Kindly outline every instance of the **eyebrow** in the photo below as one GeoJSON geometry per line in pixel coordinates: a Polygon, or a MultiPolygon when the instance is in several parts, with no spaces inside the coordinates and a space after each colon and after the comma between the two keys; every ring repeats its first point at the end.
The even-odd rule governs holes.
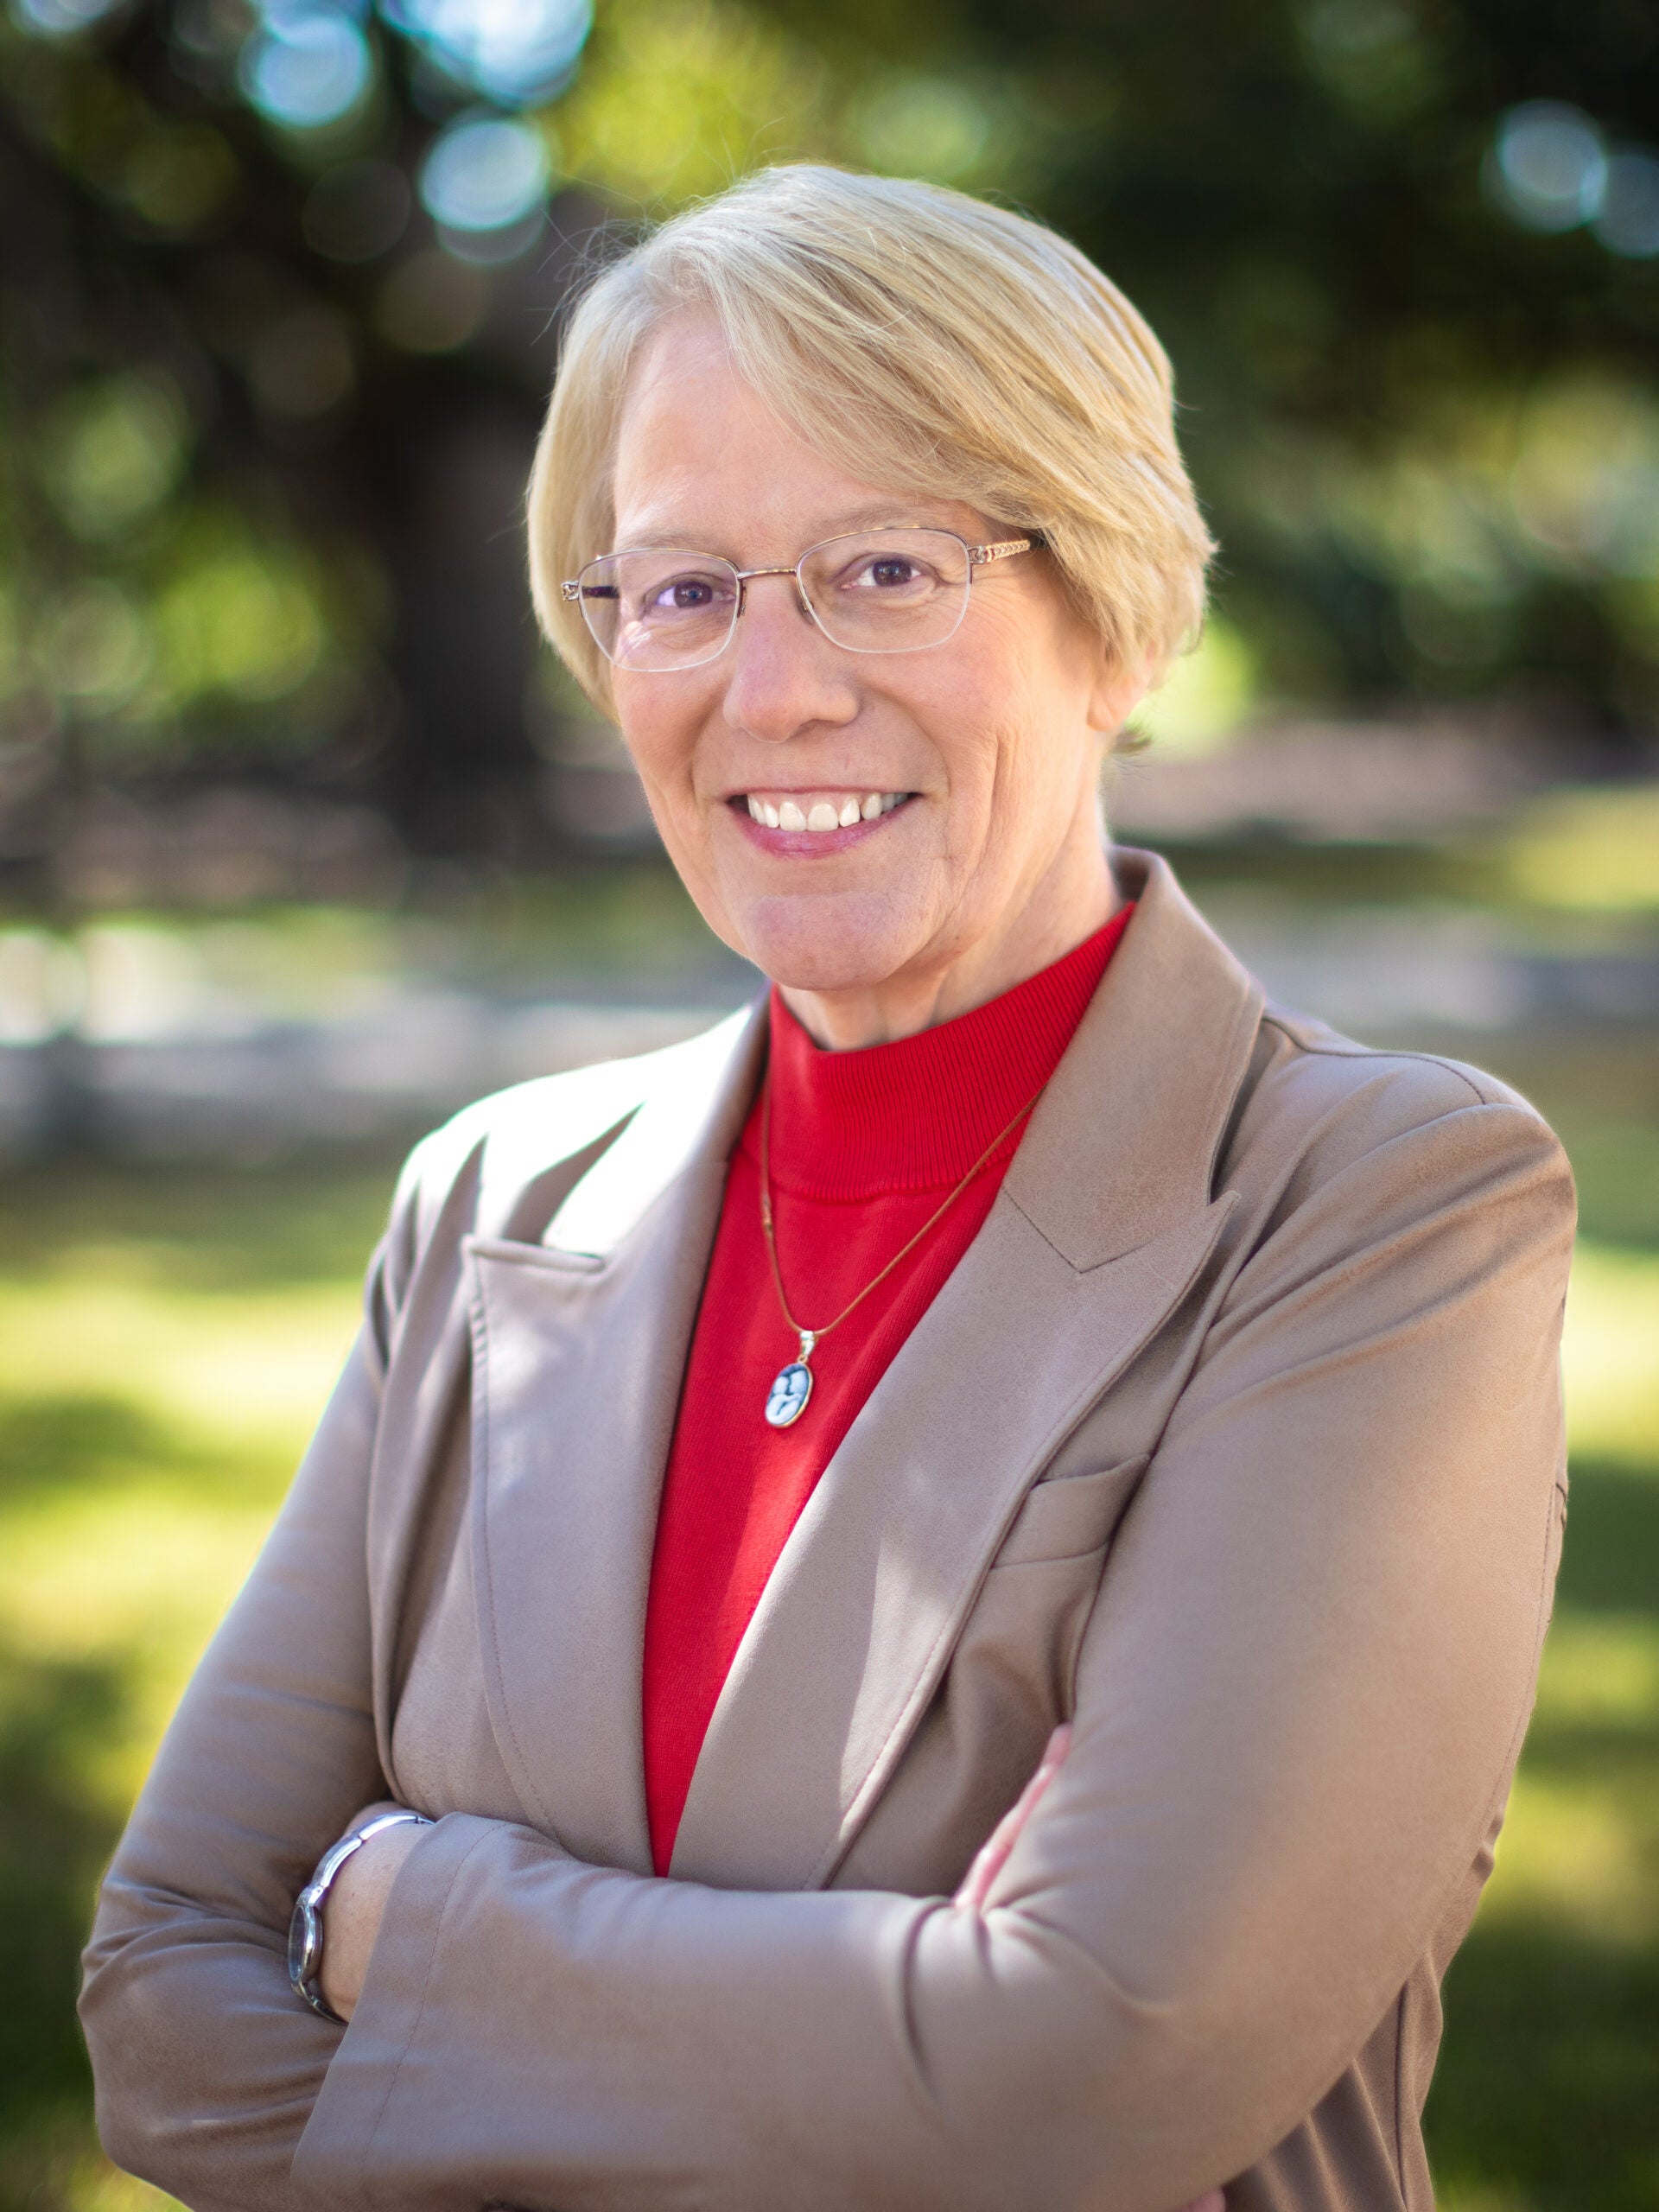
{"type": "MultiPolygon", "coordinates": [[[[907,512],[902,499],[848,510],[835,519],[822,521],[805,542],[807,547],[835,537],[870,528],[900,527],[953,529],[955,525],[938,520],[928,520],[914,512],[907,512]]],[[[630,535],[625,542],[619,533],[613,550],[690,550],[719,553],[722,550],[709,536],[699,542],[696,535],[675,534],[665,529],[652,529],[648,517],[644,531],[630,535]]]]}

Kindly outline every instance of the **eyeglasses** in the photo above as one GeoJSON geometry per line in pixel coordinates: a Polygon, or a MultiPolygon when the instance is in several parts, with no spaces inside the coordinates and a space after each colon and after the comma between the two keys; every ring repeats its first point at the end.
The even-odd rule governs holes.
{"type": "Polygon", "coordinates": [[[625,550],[597,557],[561,587],[564,601],[579,605],[593,639],[613,665],[632,672],[669,672],[695,668],[716,658],[731,641],[750,582],[763,576],[794,576],[802,608],[834,644],[861,654],[912,652],[944,645],[962,623],[975,571],[986,564],[1040,547],[1036,534],[975,546],[947,530],[897,527],[838,535],[810,548],[794,566],[740,569],[721,556],[677,549],[625,550]]]}

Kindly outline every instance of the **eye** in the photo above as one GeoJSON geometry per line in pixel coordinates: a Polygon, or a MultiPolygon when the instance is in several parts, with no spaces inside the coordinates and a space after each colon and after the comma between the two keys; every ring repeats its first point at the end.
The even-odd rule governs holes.
{"type": "Polygon", "coordinates": [[[718,578],[690,572],[655,581],[642,596],[641,613],[645,617],[668,618],[703,613],[726,606],[731,594],[718,578]]]}
{"type": "Polygon", "coordinates": [[[849,566],[841,579],[842,588],[893,593],[912,593],[927,588],[937,581],[931,570],[913,556],[900,551],[886,551],[865,556],[849,566]]]}
{"type": "Polygon", "coordinates": [[[649,604],[654,607],[666,611],[699,611],[711,606],[715,596],[714,586],[706,579],[689,577],[674,580],[658,588],[649,604]]]}

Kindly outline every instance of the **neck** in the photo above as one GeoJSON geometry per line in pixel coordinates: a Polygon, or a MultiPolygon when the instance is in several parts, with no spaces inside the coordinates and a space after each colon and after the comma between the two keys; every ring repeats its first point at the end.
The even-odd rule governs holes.
{"type": "Polygon", "coordinates": [[[1070,842],[1037,883],[1026,887],[999,930],[985,932],[930,962],[916,963],[878,984],[836,991],[779,987],[785,1004],[817,1046],[832,1051],[856,1050],[899,1040],[969,1012],[1052,964],[1103,926],[1122,904],[1112,879],[1103,843],[1092,831],[1087,839],[1070,842]]]}

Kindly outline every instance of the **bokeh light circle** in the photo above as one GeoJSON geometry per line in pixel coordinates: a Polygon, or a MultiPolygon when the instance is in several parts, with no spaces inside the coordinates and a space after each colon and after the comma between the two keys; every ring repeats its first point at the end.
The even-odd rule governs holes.
{"type": "Polygon", "coordinates": [[[358,105],[368,87],[373,61],[363,30],[346,14],[334,10],[308,9],[270,15],[244,46],[238,66],[238,82],[250,102],[270,119],[289,129],[317,129],[338,122],[358,105]]]}
{"type": "Polygon", "coordinates": [[[14,20],[24,31],[48,37],[67,37],[92,27],[115,10],[121,0],[10,0],[10,12],[14,20]]]}
{"type": "Polygon", "coordinates": [[[547,151],[541,136],[526,124],[498,116],[467,115],[456,119],[435,141],[421,169],[418,189],[423,206],[443,229],[461,233],[489,233],[522,224],[542,207],[550,181],[547,151]]]}
{"type": "Polygon", "coordinates": [[[1600,132],[1584,111],[1567,103],[1542,100],[1525,103],[1509,111],[1500,124],[1494,148],[1499,190],[1509,213],[1527,226],[1546,232],[1563,232],[1592,219],[1599,209],[1607,183],[1607,162],[1600,132]]]}
{"type": "Polygon", "coordinates": [[[385,18],[425,51],[448,75],[502,106],[521,105],[549,97],[567,81],[592,28],[592,0],[381,0],[385,18]]]}
{"type": "Polygon", "coordinates": [[[1593,224],[1594,233],[1600,244],[1615,254],[1630,258],[1649,258],[1659,255],[1659,156],[1639,147],[1615,152],[1608,161],[1605,194],[1593,224]]]}

